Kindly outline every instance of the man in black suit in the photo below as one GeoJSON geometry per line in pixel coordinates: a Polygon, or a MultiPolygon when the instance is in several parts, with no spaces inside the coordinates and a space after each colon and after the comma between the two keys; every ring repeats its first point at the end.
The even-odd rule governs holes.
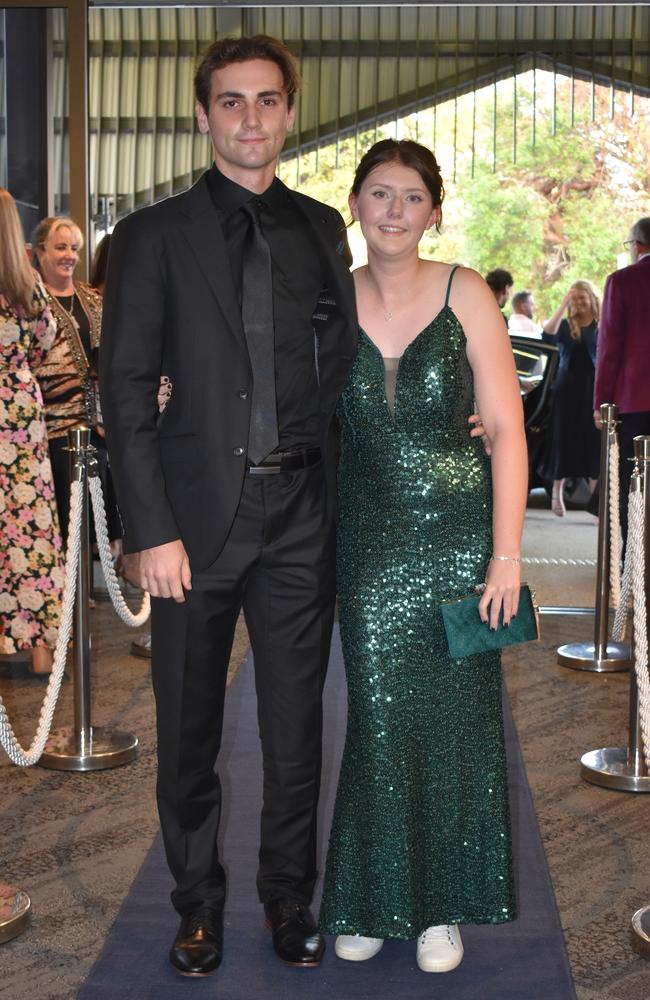
{"type": "Polygon", "coordinates": [[[329,650],[334,608],[334,458],[330,439],[333,411],[355,355],[357,332],[344,222],[337,211],[287,189],[275,175],[279,154],[294,117],[298,76],[290,53],[277,39],[260,36],[217,41],[206,53],[195,77],[199,129],[212,138],[215,165],[187,192],[127,217],[113,233],[105,297],[101,360],[101,396],[109,449],[133,577],[152,594],[152,670],[158,725],[158,803],[168,863],[177,884],[171,898],[182,919],[169,959],[182,974],[206,975],[221,963],[225,876],[216,851],[222,791],[214,767],[220,745],[227,669],[236,620],[243,606],[254,652],[259,724],[264,760],[264,795],[257,885],[277,954],[288,964],[317,965],[325,945],[308,911],[316,875],[316,816],[321,764],[321,696],[329,650]],[[155,399],[161,375],[171,379],[171,399],[159,415],[155,399]]]}

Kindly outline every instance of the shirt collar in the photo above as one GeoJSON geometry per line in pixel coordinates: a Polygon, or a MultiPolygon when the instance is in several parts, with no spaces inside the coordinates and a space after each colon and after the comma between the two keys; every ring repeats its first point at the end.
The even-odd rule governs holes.
{"type": "Polygon", "coordinates": [[[228,178],[213,164],[207,175],[208,188],[215,205],[224,218],[228,219],[233,215],[246,203],[256,198],[260,200],[272,210],[279,210],[288,197],[287,189],[276,176],[270,186],[261,195],[257,195],[228,178]]]}

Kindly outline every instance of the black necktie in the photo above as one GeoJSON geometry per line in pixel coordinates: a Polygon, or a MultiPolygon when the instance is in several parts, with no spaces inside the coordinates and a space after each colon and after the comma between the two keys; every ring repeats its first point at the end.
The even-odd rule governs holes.
{"type": "Polygon", "coordinates": [[[242,319],[253,375],[253,385],[248,453],[249,460],[256,465],[278,447],[278,434],[276,400],[272,273],[270,248],[261,230],[259,217],[260,201],[255,199],[241,207],[249,221],[249,230],[244,247],[242,275],[242,319]]]}

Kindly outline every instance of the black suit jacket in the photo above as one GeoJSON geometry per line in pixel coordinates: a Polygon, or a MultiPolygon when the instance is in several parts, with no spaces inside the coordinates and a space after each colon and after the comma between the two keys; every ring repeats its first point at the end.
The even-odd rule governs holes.
{"type": "MultiPolygon", "coordinates": [[[[104,301],[100,363],[100,394],[110,460],[125,530],[125,551],[133,552],[182,538],[194,569],[204,569],[216,559],[225,541],[239,503],[246,468],[252,377],[240,313],[233,285],[222,228],[204,176],[188,191],[129,216],[117,225],[112,237],[104,301]],[[171,401],[159,415],[156,398],[161,373],[172,379],[171,401]]],[[[295,191],[289,193],[309,223],[328,283],[314,318],[314,345],[319,381],[320,438],[328,469],[328,509],[334,514],[335,480],[331,436],[332,416],[356,352],[357,328],[354,295],[344,223],[338,212],[295,191]]]]}

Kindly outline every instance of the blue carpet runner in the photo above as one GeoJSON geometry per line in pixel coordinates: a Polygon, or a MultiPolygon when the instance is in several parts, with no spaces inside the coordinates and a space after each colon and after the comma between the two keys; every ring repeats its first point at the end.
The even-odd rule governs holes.
{"type": "MultiPolygon", "coordinates": [[[[275,958],[256,895],[255,883],[261,792],[261,757],[258,739],[252,664],[249,654],[229,690],[220,771],[224,788],[223,854],[229,881],[223,964],[214,976],[198,979],[181,978],[169,965],[167,954],[179,921],[169,902],[171,882],[158,835],[121,909],[99,957],[78,995],[79,1000],[182,1000],[209,997],[230,1000],[385,1000],[575,1000],[575,994],[546,861],[509,707],[505,705],[510,790],[520,916],[512,924],[462,927],[466,957],[457,970],[443,975],[422,973],[415,964],[415,942],[389,941],[374,959],[360,964],[336,959],[331,938],[321,967],[309,970],[285,967],[275,958]]],[[[345,684],[339,636],[335,633],[325,695],[325,755],[321,804],[321,850],[324,856],[345,729],[345,684]]],[[[313,909],[318,913],[319,885],[313,909]]]]}

